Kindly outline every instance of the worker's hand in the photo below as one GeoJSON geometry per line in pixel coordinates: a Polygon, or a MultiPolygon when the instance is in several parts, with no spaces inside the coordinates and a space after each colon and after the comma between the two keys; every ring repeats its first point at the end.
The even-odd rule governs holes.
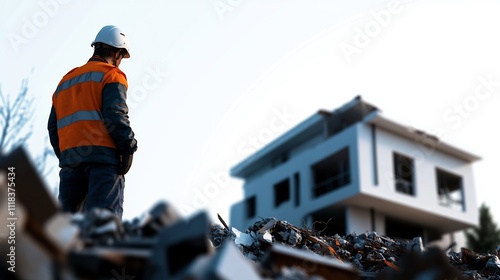
{"type": "Polygon", "coordinates": [[[129,170],[132,164],[133,158],[133,154],[125,154],[120,156],[120,161],[121,159],[120,165],[118,169],[118,174],[121,175],[125,175],[129,170]]]}

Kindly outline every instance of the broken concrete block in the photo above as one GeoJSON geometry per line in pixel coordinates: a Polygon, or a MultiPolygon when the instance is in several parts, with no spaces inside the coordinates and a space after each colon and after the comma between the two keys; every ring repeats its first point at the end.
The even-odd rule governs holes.
{"type": "MultiPolygon", "coordinates": [[[[252,280],[256,280],[260,279],[253,264],[243,257],[240,251],[236,247],[235,245],[230,242],[226,242],[215,257],[212,271],[211,275],[218,277],[218,279],[237,279],[244,275],[245,279],[252,280]]],[[[206,278],[209,279],[214,279],[212,278],[206,278]]]]}
{"type": "Polygon", "coordinates": [[[414,252],[421,253],[425,251],[425,247],[424,247],[422,238],[420,237],[416,237],[412,239],[407,246],[407,249],[414,252]]]}
{"type": "Polygon", "coordinates": [[[235,228],[232,228],[232,231],[235,236],[236,236],[234,241],[236,245],[240,246],[244,246],[248,248],[252,247],[252,246],[256,240],[252,235],[245,233],[240,232],[240,231],[235,228]]]}
{"type": "Polygon", "coordinates": [[[76,225],[72,224],[72,218],[70,214],[65,214],[59,213],[52,216],[44,225],[44,230],[47,235],[47,237],[65,252],[66,252],[76,245],[78,243],[79,239],[78,240],[79,229],[76,225]]]}
{"type": "Polygon", "coordinates": [[[145,279],[159,280],[162,279],[172,279],[178,273],[187,266],[199,256],[211,253],[213,250],[207,237],[209,226],[209,220],[205,212],[201,212],[187,220],[180,220],[173,224],[161,230],[158,236],[158,240],[153,249],[152,256],[149,261],[145,270],[145,279]]]}
{"type": "Polygon", "coordinates": [[[120,218],[108,209],[100,208],[94,208],[84,214],[83,218],[78,225],[80,228],[80,237],[86,245],[110,245],[124,236],[124,229],[120,218]]]}
{"type": "Polygon", "coordinates": [[[123,222],[124,229],[127,236],[132,237],[138,237],[142,238],[145,237],[147,238],[154,237],[165,227],[176,222],[181,219],[180,215],[171,205],[166,202],[159,202],[140,217],[135,219],[131,221],[127,221],[123,222]]]}
{"type": "Polygon", "coordinates": [[[280,280],[291,280],[289,279],[298,280],[326,280],[326,278],[319,276],[308,276],[306,272],[302,268],[298,267],[283,267],[277,276],[276,274],[273,279],[280,280]]]}
{"type": "Polygon", "coordinates": [[[496,256],[492,256],[487,262],[485,266],[486,268],[491,269],[500,270],[500,259],[496,256]]]}
{"type": "Polygon", "coordinates": [[[174,278],[174,280],[193,279],[202,280],[229,280],[236,279],[257,280],[261,279],[254,264],[244,257],[231,240],[226,240],[216,254],[210,255],[204,255],[199,257],[194,261],[181,273],[174,278]]]}
{"type": "Polygon", "coordinates": [[[269,243],[272,243],[273,241],[271,233],[267,230],[266,230],[263,235],[262,237],[264,238],[262,239],[269,243]]]}
{"type": "Polygon", "coordinates": [[[157,235],[163,228],[176,222],[180,220],[181,218],[180,214],[169,204],[165,202],[159,202],[152,208],[146,216],[147,218],[142,221],[141,226],[141,235],[144,236],[149,237],[157,235]]]}
{"type": "Polygon", "coordinates": [[[359,279],[359,275],[355,268],[351,265],[346,263],[343,263],[333,258],[319,255],[306,250],[295,249],[290,247],[278,244],[274,244],[264,262],[268,263],[276,270],[285,267],[295,267],[293,266],[301,267],[310,276],[319,276],[328,279],[335,279],[344,280],[359,279]]]}

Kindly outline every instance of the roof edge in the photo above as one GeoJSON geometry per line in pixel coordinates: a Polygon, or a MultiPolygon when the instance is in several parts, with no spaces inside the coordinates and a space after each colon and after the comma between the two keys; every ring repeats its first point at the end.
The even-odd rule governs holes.
{"type": "Polygon", "coordinates": [[[368,123],[373,124],[392,132],[404,137],[415,140],[425,146],[429,146],[432,148],[466,161],[469,162],[473,162],[483,159],[479,156],[452,145],[439,140],[439,138],[433,135],[428,134],[421,130],[415,129],[409,126],[406,126],[382,116],[381,114],[375,111],[365,117],[365,122],[368,123]]]}

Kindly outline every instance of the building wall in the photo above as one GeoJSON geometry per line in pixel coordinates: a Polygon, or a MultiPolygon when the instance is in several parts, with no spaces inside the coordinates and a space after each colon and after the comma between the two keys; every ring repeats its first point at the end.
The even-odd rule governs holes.
{"type": "Polygon", "coordinates": [[[292,224],[303,225],[305,220],[308,220],[308,214],[336,203],[345,199],[359,192],[358,184],[357,157],[357,130],[355,126],[346,129],[340,133],[322,142],[316,141],[312,141],[313,145],[308,145],[308,149],[301,148],[302,152],[294,152],[295,156],[291,158],[286,162],[257,176],[252,176],[245,181],[244,186],[245,198],[250,197],[255,194],[257,198],[257,206],[256,217],[248,219],[245,216],[244,202],[236,203],[231,209],[231,226],[245,228],[261,217],[275,217],[279,219],[286,220],[292,224]],[[346,146],[349,147],[350,159],[350,169],[351,183],[334,192],[329,193],[317,198],[313,198],[312,191],[313,180],[311,166],[320,161],[332,155],[346,146]],[[291,191],[290,200],[282,204],[277,209],[274,205],[274,185],[287,177],[291,179],[291,191]],[[300,175],[300,204],[297,208],[294,203],[295,199],[295,194],[293,180],[293,176],[297,171],[300,175]]]}
{"type": "Polygon", "coordinates": [[[371,214],[369,209],[355,206],[347,206],[346,209],[346,233],[351,233],[355,232],[355,233],[359,234],[372,231],[371,228],[371,214]]]}
{"type": "Polygon", "coordinates": [[[361,192],[368,195],[396,202],[401,205],[401,209],[394,209],[394,211],[403,211],[409,206],[421,211],[432,212],[450,219],[458,219],[473,224],[477,223],[477,210],[472,169],[471,164],[438,151],[428,143],[420,143],[400,137],[390,132],[376,127],[376,161],[378,182],[374,181],[373,146],[371,126],[363,123],[357,125],[358,135],[360,181],[361,192]],[[438,197],[436,175],[436,167],[440,168],[461,176],[463,181],[463,189],[465,210],[461,211],[443,206],[438,204],[438,197]],[[393,153],[395,152],[405,155],[413,159],[415,168],[414,177],[415,196],[400,193],[395,191],[393,153]]]}
{"type": "Polygon", "coordinates": [[[385,235],[385,215],[380,213],[375,210],[377,209],[355,206],[351,205],[346,207],[346,234],[350,233],[355,232],[359,234],[366,232],[370,232],[374,231],[381,235],[385,235]],[[373,222],[372,219],[372,209],[373,211],[373,222]],[[371,227],[374,226],[374,228],[371,227]]]}

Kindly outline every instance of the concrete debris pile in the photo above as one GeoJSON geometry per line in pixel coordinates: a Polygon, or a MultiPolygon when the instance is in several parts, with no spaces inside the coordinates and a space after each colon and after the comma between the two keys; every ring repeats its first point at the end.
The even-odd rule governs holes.
{"type": "Polygon", "coordinates": [[[461,248],[461,251],[457,253],[455,252],[449,252],[449,260],[451,264],[465,275],[469,277],[469,279],[491,279],[500,280],[500,245],[495,252],[496,253],[482,254],[477,253],[465,248],[461,248]]]}
{"type": "Polygon", "coordinates": [[[143,215],[131,221],[122,221],[105,209],[95,209],[84,214],[69,215],[60,212],[56,201],[47,191],[22,149],[5,158],[0,159],[0,167],[16,166],[16,202],[6,205],[8,194],[0,171],[0,217],[9,223],[7,229],[0,230],[0,249],[7,254],[0,255],[0,279],[42,280],[47,279],[75,280],[82,279],[126,279],[130,280],[191,279],[249,279],[312,279],[316,280],[325,279],[477,279],[500,280],[500,249],[494,254],[479,254],[463,248],[460,253],[449,253],[433,248],[425,249],[420,238],[407,241],[395,240],[373,232],[357,234],[327,236],[313,230],[299,228],[287,222],[272,218],[260,219],[243,231],[231,227],[219,216],[220,225],[212,223],[204,211],[183,219],[167,202],[159,202],[143,215]]]}
{"type": "MultiPolygon", "coordinates": [[[[273,218],[267,218],[256,222],[243,233],[233,228],[224,228],[220,226],[213,226],[209,236],[215,247],[225,238],[231,238],[243,254],[249,259],[258,263],[267,262],[266,256],[278,245],[313,253],[326,259],[335,260],[343,264],[348,264],[355,268],[359,278],[366,279],[479,279],[500,280],[500,268],[498,258],[500,254],[500,249],[494,254],[479,254],[463,248],[461,253],[451,252],[447,254],[442,250],[435,248],[424,249],[421,237],[409,241],[397,240],[373,232],[358,234],[352,233],[346,236],[329,236],[318,234],[311,230],[298,228],[284,221],[280,221],[273,218]]],[[[302,269],[308,276],[315,272],[306,270],[310,266],[302,265],[302,269]]]]}

